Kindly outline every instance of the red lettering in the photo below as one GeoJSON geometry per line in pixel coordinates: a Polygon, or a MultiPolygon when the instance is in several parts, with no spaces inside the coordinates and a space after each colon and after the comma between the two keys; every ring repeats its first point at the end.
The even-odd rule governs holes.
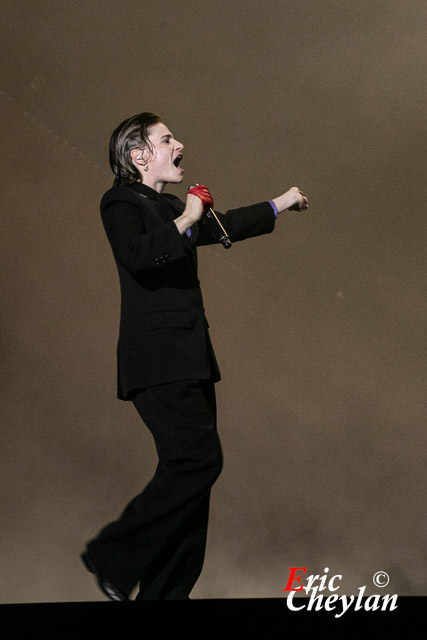
{"type": "Polygon", "coordinates": [[[300,591],[304,588],[302,584],[299,588],[292,588],[292,585],[293,581],[297,581],[298,585],[300,583],[301,575],[295,576],[295,572],[298,570],[303,571],[303,573],[305,573],[307,568],[305,567],[288,567],[289,570],[290,568],[290,576],[287,585],[285,589],[282,589],[282,591],[300,591]]]}

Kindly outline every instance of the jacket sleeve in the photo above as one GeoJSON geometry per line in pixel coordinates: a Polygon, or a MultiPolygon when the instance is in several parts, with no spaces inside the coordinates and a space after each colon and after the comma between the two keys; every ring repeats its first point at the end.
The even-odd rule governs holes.
{"type": "MultiPolygon", "coordinates": [[[[265,201],[260,203],[227,211],[225,214],[215,211],[216,215],[227,232],[232,242],[235,242],[273,232],[275,224],[275,214],[269,202],[265,201]]],[[[214,244],[218,242],[218,238],[203,219],[199,224],[198,245],[214,244]]]]}
{"type": "Polygon", "coordinates": [[[140,209],[133,203],[122,201],[114,201],[100,208],[102,221],[116,260],[123,268],[131,272],[135,272],[143,269],[156,268],[185,256],[185,248],[180,234],[175,223],[170,221],[147,232],[144,225],[140,209]]]}

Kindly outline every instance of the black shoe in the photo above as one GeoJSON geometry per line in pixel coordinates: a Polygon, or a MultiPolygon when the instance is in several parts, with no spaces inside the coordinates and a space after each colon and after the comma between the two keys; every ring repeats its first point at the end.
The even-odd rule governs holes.
{"type": "Polygon", "coordinates": [[[123,594],[120,590],[111,583],[102,579],[99,574],[95,567],[92,563],[87,553],[84,553],[80,556],[85,566],[88,571],[95,575],[98,585],[102,591],[110,600],[117,601],[127,601],[130,599],[123,594]]]}

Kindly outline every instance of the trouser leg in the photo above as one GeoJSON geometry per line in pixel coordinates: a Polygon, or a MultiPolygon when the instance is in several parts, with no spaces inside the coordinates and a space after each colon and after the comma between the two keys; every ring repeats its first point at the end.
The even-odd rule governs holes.
{"type": "Polygon", "coordinates": [[[127,594],[139,580],[140,591],[136,599],[184,598],[190,592],[202,569],[206,541],[210,490],[220,472],[222,464],[221,448],[216,428],[215,392],[213,383],[206,381],[184,381],[143,389],[134,399],[134,405],[153,435],[159,459],[155,474],[142,493],[132,500],[118,520],[105,527],[97,537],[88,544],[88,551],[94,564],[105,568],[106,576],[127,594]]]}

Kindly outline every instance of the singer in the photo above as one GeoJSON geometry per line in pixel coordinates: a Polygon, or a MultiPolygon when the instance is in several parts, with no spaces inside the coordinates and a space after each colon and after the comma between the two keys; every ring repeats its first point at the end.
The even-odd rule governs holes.
{"type": "Polygon", "coordinates": [[[201,572],[204,559],[211,488],[222,469],[222,452],[216,424],[215,384],[221,377],[210,339],[197,270],[197,246],[217,243],[224,228],[232,242],[272,232],[278,215],[285,210],[305,210],[308,206],[307,197],[295,186],[276,198],[216,215],[222,229],[216,229],[206,218],[206,210],[213,206],[212,196],[206,187],[199,185],[189,190],[185,202],[163,191],[167,183],[178,184],[183,181],[184,170],[181,165],[184,148],[156,114],[144,112],[124,121],[114,131],[110,140],[110,163],[114,176],[114,185],[101,199],[101,217],[117,266],[121,291],[121,312],[117,356],[117,398],[132,402],[154,439],[158,458],[155,474],[144,490],[129,503],[119,518],[106,526],[90,541],[81,557],[87,569],[94,574],[103,593],[112,600],[127,600],[135,586],[140,585],[136,600],[187,599],[201,572]]]}

